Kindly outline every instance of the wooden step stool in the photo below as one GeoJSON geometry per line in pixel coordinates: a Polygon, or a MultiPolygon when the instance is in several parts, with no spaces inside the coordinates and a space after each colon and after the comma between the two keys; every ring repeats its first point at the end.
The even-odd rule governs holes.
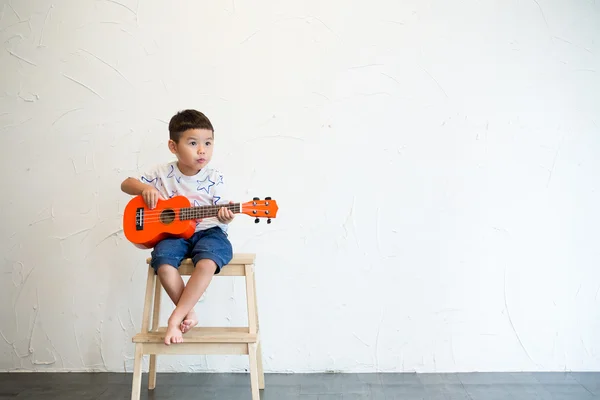
{"type": "MultiPolygon", "coordinates": [[[[148,386],[151,391],[156,385],[157,354],[182,355],[201,355],[212,354],[229,355],[234,354],[249,355],[249,365],[252,400],[260,400],[259,389],[265,388],[262,360],[254,270],[255,254],[234,254],[233,259],[214,277],[225,276],[245,276],[248,316],[248,327],[195,327],[183,335],[184,343],[172,344],[168,346],[164,344],[165,326],[159,328],[160,306],[162,286],[159,280],[150,264],[151,258],[147,259],[148,271],[141,332],[134,336],[135,350],[131,400],[140,400],[142,365],[142,357],[148,353],[150,357],[148,386]],[[152,322],[150,325],[150,317],[152,313],[152,322]]],[[[191,275],[194,268],[191,259],[185,259],[179,269],[180,275],[191,275]]]]}

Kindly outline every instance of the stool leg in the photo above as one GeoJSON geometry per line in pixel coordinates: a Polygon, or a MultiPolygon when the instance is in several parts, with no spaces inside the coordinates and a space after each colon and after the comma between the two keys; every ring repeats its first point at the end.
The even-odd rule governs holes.
{"type": "Polygon", "coordinates": [[[152,302],[153,292],[155,281],[158,280],[154,274],[152,267],[148,267],[148,272],[144,305],[142,321],[142,327],[141,332],[145,333],[149,331],[150,314],[150,310],[152,302]]]}
{"type": "MultiPolygon", "coordinates": [[[[160,311],[160,303],[161,299],[162,287],[160,280],[156,277],[155,286],[154,301],[153,308],[152,327],[152,331],[156,331],[159,325],[160,311]]],[[[155,389],[156,385],[157,361],[157,355],[155,354],[150,355],[149,373],[148,386],[149,390],[155,389]]]]}
{"type": "Polygon", "coordinates": [[[262,347],[260,341],[259,341],[257,345],[257,359],[258,379],[259,389],[264,389],[265,387],[265,383],[263,366],[262,353],[262,347]]]}
{"type": "Polygon", "coordinates": [[[256,302],[256,298],[254,278],[254,265],[245,265],[246,296],[247,302],[247,306],[249,329],[249,333],[254,333],[255,335],[258,331],[258,323],[256,302]]]}
{"type": "Polygon", "coordinates": [[[260,395],[259,388],[260,384],[259,381],[259,376],[257,354],[257,343],[248,343],[249,359],[249,363],[251,386],[252,400],[260,400],[260,395]]]}
{"type": "MultiPolygon", "coordinates": [[[[154,286],[156,278],[152,267],[148,267],[148,271],[144,304],[142,322],[142,327],[141,331],[145,333],[149,331],[149,327],[150,310],[154,286]]],[[[132,386],[132,400],[139,400],[141,387],[143,347],[143,343],[135,343],[134,368],[132,386]]]]}
{"type": "Polygon", "coordinates": [[[131,400],[139,400],[140,398],[141,383],[142,371],[142,356],[143,358],[142,349],[142,344],[136,343],[135,347],[135,351],[133,372],[132,391],[131,400]]]}
{"type": "Polygon", "coordinates": [[[156,368],[157,361],[156,357],[158,357],[154,354],[151,354],[150,357],[149,369],[148,382],[148,389],[151,390],[155,389],[156,385],[156,368]]]}
{"type": "MultiPolygon", "coordinates": [[[[265,383],[263,366],[262,351],[261,339],[259,334],[257,345],[257,362],[259,378],[259,389],[265,389],[265,383]]],[[[257,328],[257,332],[260,332],[260,326],[259,319],[258,306],[256,286],[256,279],[254,278],[252,282],[254,294],[254,305],[256,321],[257,328]]]]}

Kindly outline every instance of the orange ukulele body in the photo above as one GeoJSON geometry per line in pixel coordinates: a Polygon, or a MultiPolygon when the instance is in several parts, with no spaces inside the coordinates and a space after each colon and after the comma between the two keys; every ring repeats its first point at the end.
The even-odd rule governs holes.
{"type": "Polygon", "coordinates": [[[125,206],[123,221],[123,228],[126,238],[135,245],[142,248],[152,248],[160,241],[171,236],[176,236],[187,239],[191,237],[194,233],[196,225],[196,220],[181,220],[177,214],[179,210],[190,207],[190,201],[185,197],[179,195],[167,200],[159,200],[156,208],[151,210],[147,206],[141,196],[136,196],[125,206]]]}
{"type": "Polygon", "coordinates": [[[124,210],[123,221],[123,230],[126,238],[137,247],[145,249],[152,248],[160,241],[168,237],[190,238],[194,234],[197,220],[216,216],[219,210],[224,207],[229,209],[234,213],[243,213],[256,218],[255,222],[259,222],[259,218],[268,218],[268,223],[276,216],[278,209],[277,202],[268,197],[263,200],[254,197],[253,201],[223,205],[214,205],[191,207],[189,200],[183,196],[175,196],[167,200],[158,200],[157,206],[153,209],[148,208],[141,196],[136,196],[128,202],[124,210]]]}

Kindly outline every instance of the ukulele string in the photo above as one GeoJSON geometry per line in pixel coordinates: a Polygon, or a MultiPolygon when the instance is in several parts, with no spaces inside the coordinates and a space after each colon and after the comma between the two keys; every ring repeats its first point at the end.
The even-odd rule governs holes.
{"type": "MultiPolygon", "coordinates": [[[[144,221],[144,224],[159,224],[164,225],[164,223],[159,220],[154,220],[156,221],[144,221]]],[[[200,219],[205,220],[211,218],[218,218],[216,217],[206,217],[204,218],[197,218],[200,219]]],[[[191,221],[196,219],[188,219],[190,220],[185,220],[187,221],[191,221]]]]}
{"type": "MultiPolygon", "coordinates": [[[[213,215],[211,216],[200,216],[196,218],[188,218],[180,221],[186,221],[197,220],[202,220],[212,218],[216,218],[218,217],[213,215]]],[[[159,219],[154,219],[150,220],[144,219],[143,223],[145,224],[152,223],[158,223],[165,224],[159,219]]],[[[175,220],[170,220],[171,222],[175,220]]],[[[177,219],[178,221],[180,220],[178,219],[177,219]]]]}
{"type": "MultiPolygon", "coordinates": [[[[196,211],[192,211],[176,212],[169,216],[176,216],[178,217],[182,215],[192,217],[205,218],[217,216],[219,209],[215,209],[205,210],[199,211],[201,212],[196,211]]],[[[143,219],[145,221],[152,221],[161,219],[162,211],[156,212],[148,212],[144,214],[143,219]]],[[[236,209],[229,209],[235,213],[236,209]]],[[[191,218],[189,219],[195,219],[191,218]]]]}
{"type": "MultiPolygon", "coordinates": [[[[219,213],[215,211],[216,212],[208,213],[176,213],[170,214],[172,213],[168,213],[164,216],[167,218],[172,217],[178,217],[178,218],[183,215],[183,216],[188,217],[208,217],[215,216],[219,213]]],[[[144,215],[143,219],[144,221],[159,220],[164,218],[161,218],[161,214],[156,214],[150,216],[144,215]]]]}
{"type": "MultiPolygon", "coordinates": [[[[212,218],[217,218],[217,214],[210,214],[208,215],[187,215],[185,219],[182,220],[185,220],[201,219],[212,218]]],[[[143,218],[143,223],[161,222],[162,224],[160,216],[157,217],[143,218]]],[[[178,215],[172,216],[172,215],[167,218],[169,220],[173,218],[174,219],[180,219],[178,215]]]]}
{"type": "MultiPolygon", "coordinates": [[[[189,207],[170,209],[171,210],[179,210],[179,214],[183,213],[181,210],[185,210],[183,212],[190,213],[201,212],[199,213],[206,212],[212,212],[220,210],[222,208],[228,208],[232,210],[239,206],[241,207],[240,203],[236,204],[221,205],[215,206],[216,205],[207,206],[200,206],[200,208],[189,207]]],[[[162,210],[150,210],[144,212],[144,216],[156,216],[161,214],[168,209],[162,210]]],[[[177,213],[177,211],[174,212],[177,213]]]]}
{"type": "MultiPolygon", "coordinates": [[[[228,208],[225,206],[206,206],[206,208],[198,209],[194,210],[193,208],[183,208],[183,212],[187,213],[191,213],[200,212],[200,213],[209,211],[211,212],[220,210],[220,208],[228,208]]],[[[146,211],[144,212],[144,216],[154,216],[162,214],[165,210],[166,211],[170,209],[166,209],[162,210],[154,210],[146,211]]],[[[178,214],[179,214],[183,213],[182,212],[180,207],[179,211],[173,211],[178,214]]],[[[171,209],[169,210],[173,210],[175,209],[171,209]]]]}
{"type": "MultiPolygon", "coordinates": [[[[215,209],[205,210],[201,210],[201,212],[194,211],[188,212],[181,212],[169,215],[168,217],[174,217],[172,216],[178,217],[182,215],[189,217],[196,217],[187,219],[201,219],[213,217],[217,217],[219,209],[215,209]]],[[[162,211],[154,212],[149,215],[146,213],[143,217],[144,222],[149,222],[160,221],[161,217],[162,211]]],[[[236,213],[236,209],[229,209],[233,212],[236,213]]]]}

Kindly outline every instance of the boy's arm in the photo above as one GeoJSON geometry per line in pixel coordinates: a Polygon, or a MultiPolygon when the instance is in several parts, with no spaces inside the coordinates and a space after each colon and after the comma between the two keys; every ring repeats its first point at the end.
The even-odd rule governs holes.
{"type": "MultiPolygon", "coordinates": [[[[213,193],[213,205],[222,205],[224,206],[228,204],[233,203],[230,199],[229,193],[225,184],[223,175],[217,171],[213,193]]],[[[235,217],[235,214],[227,208],[224,207],[219,210],[217,217],[220,222],[224,224],[228,224],[232,222],[235,217]]]]}
{"type": "Polygon", "coordinates": [[[141,195],[148,207],[151,209],[155,208],[159,198],[160,199],[164,200],[164,198],[158,190],[154,186],[146,184],[134,178],[130,177],[122,182],[121,186],[121,190],[126,193],[130,195],[136,196],[141,195]]]}
{"type": "Polygon", "coordinates": [[[143,191],[148,188],[154,188],[151,186],[131,177],[129,177],[122,182],[121,186],[121,190],[126,193],[134,196],[141,195],[143,191]]]}

